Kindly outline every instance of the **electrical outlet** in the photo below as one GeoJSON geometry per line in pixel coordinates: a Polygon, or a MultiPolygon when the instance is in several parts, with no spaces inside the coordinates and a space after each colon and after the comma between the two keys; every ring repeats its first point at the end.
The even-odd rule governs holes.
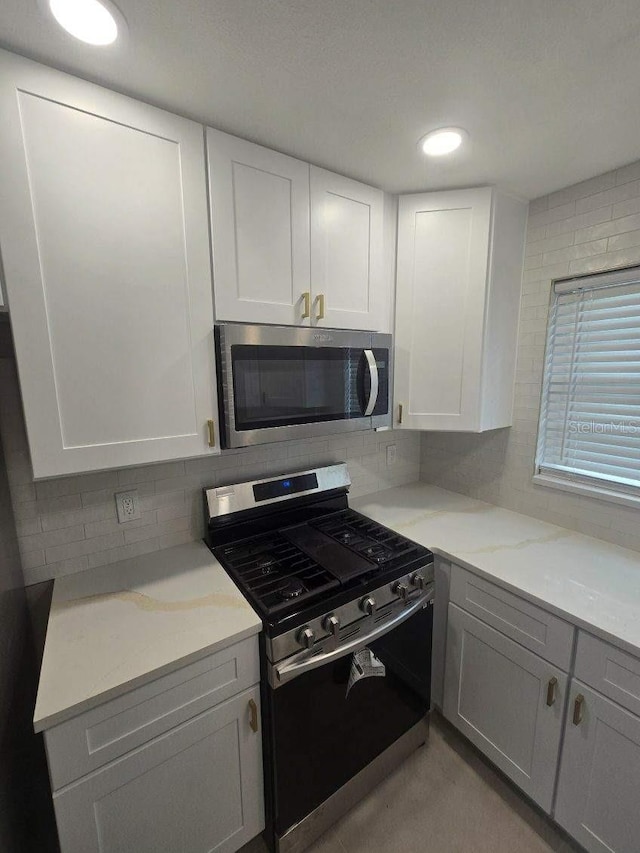
{"type": "Polygon", "coordinates": [[[123,523],[141,518],[140,503],[137,490],[132,490],[127,492],[116,493],[115,497],[118,519],[119,523],[123,523]]]}
{"type": "Polygon", "coordinates": [[[389,444],[386,448],[386,465],[391,466],[395,465],[397,456],[397,448],[395,444],[389,444]]]}

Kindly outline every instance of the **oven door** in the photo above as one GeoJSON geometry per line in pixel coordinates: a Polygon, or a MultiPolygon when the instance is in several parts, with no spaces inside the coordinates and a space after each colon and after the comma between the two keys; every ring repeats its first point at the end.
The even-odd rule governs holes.
{"type": "Polygon", "coordinates": [[[312,812],[402,735],[422,720],[430,707],[431,649],[433,611],[431,593],[414,602],[409,602],[392,629],[381,635],[380,629],[371,632],[376,638],[362,637],[357,646],[316,656],[311,669],[299,664],[270,667],[270,682],[277,683],[277,671],[281,672],[283,683],[267,690],[269,728],[266,755],[266,776],[272,830],[279,839],[292,827],[312,812]],[[372,652],[374,668],[385,674],[353,679],[362,666],[357,651],[372,652]],[[319,664],[318,657],[328,658],[328,662],[319,664]]]}
{"type": "Polygon", "coordinates": [[[390,424],[389,384],[391,345],[391,337],[366,333],[281,327],[224,325],[217,327],[218,352],[222,381],[221,394],[225,447],[236,447],[369,428],[390,424]]]}

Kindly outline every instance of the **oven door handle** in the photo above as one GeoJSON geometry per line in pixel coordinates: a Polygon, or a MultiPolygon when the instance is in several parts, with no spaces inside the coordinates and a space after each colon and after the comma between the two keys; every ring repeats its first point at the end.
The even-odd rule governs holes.
{"type": "Polygon", "coordinates": [[[370,377],[370,389],[369,398],[364,412],[364,416],[370,416],[374,410],[378,398],[379,388],[379,378],[377,365],[373,351],[365,348],[364,353],[370,377]]]}
{"type": "Polygon", "coordinates": [[[386,621],[363,636],[358,636],[353,640],[330,651],[309,656],[307,651],[299,653],[290,661],[270,667],[270,683],[272,687],[276,688],[297,677],[309,671],[337,660],[350,653],[358,651],[366,646],[371,642],[383,636],[406,621],[418,611],[425,607],[434,597],[434,590],[433,586],[408,604],[396,617],[386,621]]]}

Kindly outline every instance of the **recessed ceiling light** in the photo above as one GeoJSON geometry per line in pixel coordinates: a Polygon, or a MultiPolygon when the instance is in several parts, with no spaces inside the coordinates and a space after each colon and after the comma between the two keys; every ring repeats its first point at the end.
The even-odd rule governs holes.
{"type": "Polygon", "coordinates": [[[468,134],[462,128],[449,127],[436,129],[430,132],[420,139],[419,146],[425,155],[434,156],[440,156],[448,154],[458,149],[468,134]]]}
{"type": "Polygon", "coordinates": [[[48,0],[48,7],[58,23],[74,37],[89,44],[97,46],[105,46],[113,43],[125,26],[124,18],[117,8],[108,0],[48,0]]]}

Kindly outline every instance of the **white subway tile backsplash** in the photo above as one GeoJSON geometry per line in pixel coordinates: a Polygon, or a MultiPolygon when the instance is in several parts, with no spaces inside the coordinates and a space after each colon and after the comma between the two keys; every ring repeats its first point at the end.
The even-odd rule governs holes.
{"type": "Polygon", "coordinates": [[[582,243],[601,238],[609,237],[620,234],[640,228],[640,214],[634,214],[625,216],[585,228],[578,229],[575,233],[575,243],[582,243]]]}
{"type": "Polygon", "coordinates": [[[45,554],[43,549],[37,549],[39,550],[25,552],[21,552],[21,560],[24,572],[45,565],[45,554]]]}
{"type": "Polygon", "coordinates": [[[576,216],[611,204],[616,204],[637,196],[640,194],[640,181],[635,181],[630,183],[626,183],[600,193],[587,196],[576,201],[576,216]]]}
{"type": "Polygon", "coordinates": [[[48,580],[53,578],[75,573],[89,568],[89,558],[85,555],[60,560],[54,563],[49,562],[39,567],[31,569],[28,573],[25,570],[25,579],[28,579],[28,583],[32,584],[48,580]]]}
{"type": "Polygon", "coordinates": [[[564,220],[572,216],[576,213],[576,203],[572,201],[550,209],[548,209],[535,213],[530,213],[529,218],[530,225],[534,227],[545,225],[556,222],[560,220],[564,220]]]}
{"type": "MultiPolygon", "coordinates": [[[[554,222],[548,225],[546,229],[546,236],[550,237],[558,234],[576,230],[588,226],[604,222],[613,218],[613,205],[610,204],[584,213],[554,222]]],[[[621,216],[625,214],[618,214],[621,216]]]]}
{"type": "Polygon", "coordinates": [[[590,242],[586,242],[560,249],[543,253],[543,267],[549,267],[555,264],[560,263],[603,253],[607,251],[607,239],[601,239],[590,242]]]}
{"type": "Polygon", "coordinates": [[[143,512],[140,518],[120,524],[116,518],[109,519],[101,521],[91,522],[84,525],[84,538],[89,539],[117,532],[122,529],[123,531],[156,524],[156,511],[143,512]]]}
{"type": "Polygon", "coordinates": [[[10,480],[10,490],[12,502],[18,504],[24,502],[36,500],[36,492],[34,483],[20,484],[12,484],[10,480]]]}
{"type": "Polygon", "coordinates": [[[80,524],[51,531],[43,532],[30,535],[21,535],[19,539],[20,552],[22,553],[52,546],[75,542],[84,539],[84,526],[80,524]]]}
{"type": "Polygon", "coordinates": [[[62,561],[67,561],[77,557],[100,551],[105,550],[124,544],[124,534],[120,531],[109,534],[79,541],[74,541],[67,544],[56,545],[45,548],[46,563],[56,563],[62,561]]]}
{"type": "Polygon", "coordinates": [[[183,475],[185,471],[185,464],[182,460],[180,461],[119,470],[117,474],[118,485],[127,486],[148,481],[154,481],[183,475]]]}
{"type": "Polygon", "coordinates": [[[613,235],[608,239],[607,251],[610,252],[631,247],[636,247],[640,245],[640,229],[638,230],[628,231],[624,233],[613,235]]]}
{"type": "Polygon", "coordinates": [[[584,274],[623,267],[640,263],[640,247],[636,246],[624,249],[569,262],[569,269],[571,274],[584,274]]]}
{"type": "Polygon", "coordinates": [[[615,172],[616,182],[617,185],[628,183],[640,179],[640,161],[638,161],[621,168],[615,172]]]}
{"type": "Polygon", "coordinates": [[[607,189],[614,187],[616,183],[616,174],[612,171],[553,193],[547,197],[549,209],[599,193],[607,189]]]}
{"type": "Polygon", "coordinates": [[[530,218],[535,214],[548,210],[549,204],[549,196],[544,196],[530,202],[529,209],[530,218]]]}

